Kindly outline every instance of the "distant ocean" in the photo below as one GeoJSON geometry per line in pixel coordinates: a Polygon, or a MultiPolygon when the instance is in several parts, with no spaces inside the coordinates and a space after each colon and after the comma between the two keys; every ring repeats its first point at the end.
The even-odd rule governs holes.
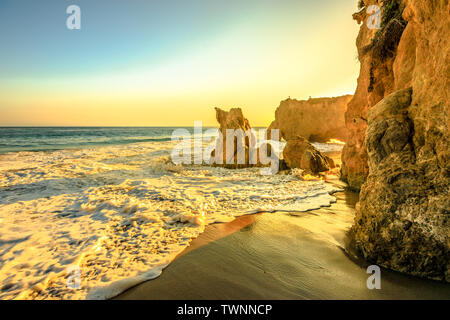
{"type": "MultiPolygon", "coordinates": [[[[33,152],[44,151],[53,151],[69,149],[80,149],[93,147],[119,145],[150,142],[167,142],[172,140],[172,134],[174,130],[181,129],[185,129],[192,133],[194,132],[194,127],[0,127],[0,154],[27,151],[33,152]]],[[[339,151],[343,148],[341,144],[330,143],[326,144],[322,143],[313,144],[321,151],[339,151]]],[[[203,127],[204,132],[212,127],[203,127]]],[[[253,128],[256,130],[263,128],[253,128]]]]}
{"type": "MultiPolygon", "coordinates": [[[[0,153],[27,151],[49,151],[67,149],[126,144],[144,142],[170,141],[172,133],[177,128],[173,127],[0,127],[0,153]]],[[[193,128],[186,128],[190,131],[193,132],[193,128]]]]}

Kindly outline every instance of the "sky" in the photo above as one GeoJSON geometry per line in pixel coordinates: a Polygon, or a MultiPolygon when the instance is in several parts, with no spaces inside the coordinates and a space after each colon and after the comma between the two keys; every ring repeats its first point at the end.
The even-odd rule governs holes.
{"type": "Polygon", "coordinates": [[[274,118],[275,111],[281,101],[289,97],[299,99],[336,96],[354,93],[359,69],[355,42],[359,28],[351,16],[357,9],[357,0],[74,0],[0,0],[0,126],[192,126],[195,121],[202,121],[205,126],[216,125],[214,107],[228,108],[241,107],[252,126],[267,126],[274,118]],[[66,25],[67,7],[74,4],[81,8],[81,30],[69,30],[66,25]]]}

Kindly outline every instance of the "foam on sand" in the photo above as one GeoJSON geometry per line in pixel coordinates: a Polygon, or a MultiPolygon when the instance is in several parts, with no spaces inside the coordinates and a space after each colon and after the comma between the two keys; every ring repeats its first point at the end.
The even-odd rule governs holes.
{"type": "Polygon", "coordinates": [[[153,142],[91,149],[31,153],[27,152],[0,155],[0,299],[108,299],[139,283],[159,276],[163,269],[201,233],[207,224],[232,221],[234,217],[257,212],[306,211],[329,205],[336,200],[331,194],[338,190],[330,184],[319,181],[302,181],[291,175],[262,176],[257,169],[231,170],[201,166],[175,166],[169,160],[170,142],[153,142]],[[74,266],[80,269],[80,289],[73,289],[67,284],[74,266]]]}

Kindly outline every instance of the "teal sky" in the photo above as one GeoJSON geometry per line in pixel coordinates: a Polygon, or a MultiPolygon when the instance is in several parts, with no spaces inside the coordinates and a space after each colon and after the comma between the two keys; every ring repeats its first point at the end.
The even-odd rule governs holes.
{"type": "MultiPolygon", "coordinates": [[[[0,5],[0,36],[2,49],[0,53],[0,125],[44,125],[69,124],[64,114],[72,114],[75,108],[85,112],[88,104],[92,114],[85,125],[122,124],[111,117],[105,124],[98,115],[108,108],[114,110],[116,119],[134,103],[137,115],[156,114],[144,124],[128,116],[122,125],[143,124],[153,125],[167,123],[159,109],[178,111],[181,100],[196,111],[191,115],[167,124],[189,124],[214,106],[249,108],[249,113],[260,116],[256,122],[269,121],[279,101],[287,95],[300,98],[318,95],[333,95],[350,93],[354,90],[358,68],[354,43],[358,27],[351,19],[352,12],[356,10],[356,0],[324,0],[318,1],[296,0],[168,0],[164,1],[124,0],[1,0],[0,5]],[[66,25],[66,8],[73,3],[81,7],[81,30],[67,30],[66,25]],[[314,64],[330,64],[316,71],[323,77],[333,78],[332,82],[315,83],[312,78],[314,64]],[[27,119],[28,114],[38,114],[37,109],[45,111],[41,118],[27,119]],[[334,75],[322,75],[324,69],[331,69],[334,75]],[[260,99],[253,98],[258,92],[262,92],[260,99]],[[266,92],[270,87],[273,91],[273,97],[266,92]],[[316,57],[322,61],[304,61],[316,57]],[[327,49],[331,59],[324,59],[327,49]],[[58,105],[61,115],[54,113],[58,105]],[[209,99],[194,99],[197,95],[209,99]],[[300,88],[293,90],[295,81],[300,88]],[[316,89],[320,83],[323,90],[316,89]],[[342,84],[336,81],[341,76],[342,84]],[[314,53],[324,50],[318,56],[314,53]]],[[[208,112],[205,122],[213,119],[208,112]]],[[[83,125],[81,120],[73,124],[83,125]]]]}

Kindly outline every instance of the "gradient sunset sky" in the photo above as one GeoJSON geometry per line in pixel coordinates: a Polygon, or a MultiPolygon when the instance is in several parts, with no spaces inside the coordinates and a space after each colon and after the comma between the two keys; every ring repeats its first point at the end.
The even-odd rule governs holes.
{"type": "Polygon", "coordinates": [[[205,125],[216,125],[214,107],[228,108],[241,107],[253,126],[267,126],[274,118],[274,113],[280,102],[288,97],[302,99],[350,94],[354,92],[359,69],[355,41],[359,27],[351,16],[357,9],[357,0],[145,0],[0,0],[0,126],[192,126],[195,120],[202,120],[205,125]],[[81,30],[67,30],[66,25],[66,8],[73,3],[81,7],[81,30]]]}

